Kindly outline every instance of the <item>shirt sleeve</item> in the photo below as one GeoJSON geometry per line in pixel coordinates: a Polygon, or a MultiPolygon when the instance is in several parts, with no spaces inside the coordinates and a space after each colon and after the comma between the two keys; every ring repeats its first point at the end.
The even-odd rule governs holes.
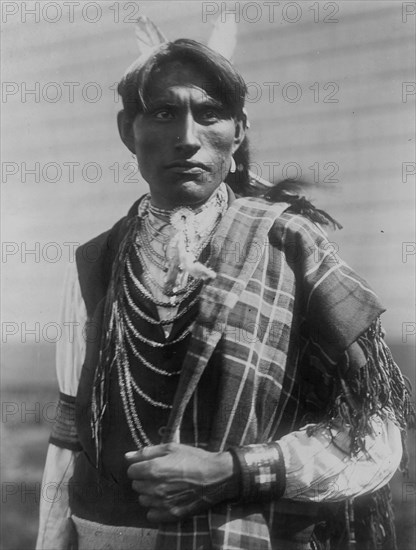
{"type": "Polygon", "coordinates": [[[36,545],[36,550],[69,550],[70,546],[72,530],[72,526],[70,518],[71,514],[69,506],[68,482],[73,473],[74,464],[76,453],[67,449],[58,447],[51,443],[48,448],[46,461],[42,483],[39,519],[39,527],[36,545]]]}
{"type": "Polygon", "coordinates": [[[57,413],[50,440],[54,445],[74,451],[80,450],[75,427],[75,399],[85,354],[85,343],[84,332],[87,315],[85,305],[82,297],[75,263],[69,265],[65,280],[63,300],[60,315],[60,324],[62,328],[62,338],[57,342],[56,355],[56,365],[59,390],[59,397],[57,413]]]}
{"type": "Polygon", "coordinates": [[[350,452],[351,440],[348,427],[328,428],[318,425],[309,425],[285,436],[275,442],[264,444],[256,444],[230,449],[236,460],[241,474],[240,496],[243,502],[284,498],[307,502],[334,502],[364,495],[380,488],[389,481],[399,466],[402,455],[401,431],[391,419],[371,418],[372,432],[365,437],[365,449],[355,453],[350,452]]]}
{"type": "Polygon", "coordinates": [[[364,439],[366,452],[360,451],[352,457],[349,453],[350,439],[347,428],[318,428],[311,437],[307,432],[309,427],[286,435],[278,441],[282,452],[285,466],[286,484],[284,498],[301,501],[324,502],[333,502],[363,495],[379,489],[389,481],[399,466],[402,454],[401,430],[389,419],[383,420],[376,416],[372,420],[373,432],[364,439]]]}
{"type": "Polygon", "coordinates": [[[86,309],[81,295],[75,263],[69,265],[65,279],[63,300],[60,315],[60,322],[62,329],[62,338],[57,342],[56,357],[56,365],[59,390],[59,397],[56,416],[50,439],[42,483],[38,537],[36,545],[36,550],[68,550],[71,539],[72,525],[70,519],[71,512],[69,507],[68,484],[73,472],[76,455],[81,448],[77,437],[75,425],[75,399],[85,353],[84,327],[86,320],[86,309]]]}
{"type": "Polygon", "coordinates": [[[243,501],[285,498],[293,500],[311,502],[334,502],[364,495],[375,491],[387,483],[401,464],[403,451],[402,438],[405,432],[407,413],[405,403],[409,397],[401,374],[382,338],[381,328],[378,321],[348,348],[339,364],[340,390],[336,401],[328,409],[338,413],[323,421],[309,424],[270,443],[250,445],[232,449],[241,473],[241,495],[243,501]],[[379,388],[380,373],[383,373],[384,385],[379,400],[365,401],[370,391],[365,383],[379,388]],[[348,399],[350,404],[355,403],[355,413],[348,411],[346,405],[341,404],[343,399],[348,399]],[[354,423],[359,426],[359,431],[341,415],[343,410],[349,419],[355,414],[354,423]],[[400,396],[400,399],[387,399],[388,394],[400,396]]]}
{"type": "MultiPolygon", "coordinates": [[[[300,501],[330,502],[363,495],[378,490],[389,481],[401,463],[403,453],[402,438],[406,425],[406,402],[408,397],[403,378],[384,340],[384,332],[378,319],[345,351],[337,367],[339,381],[333,390],[337,396],[331,406],[333,417],[328,411],[327,421],[314,426],[307,426],[280,439],[279,443],[284,459],[286,478],[285,497],[300,501]]],[[[324,370],[324,357],[314,353],[314,361],[324,370]]],[[[314,401],[317,393],[312,390],[304,398],[314,401]]],[[[320,377],[315,384],[322,388],[324,380],[320,377]]]]}
{"type": "Polygon", "coordinates": [[[68,265],[64,286],[63,300],[61,306],[60,319],[63,330],[62,338],[58,341],[56,351],[56,365],[58,382],[60,391],[67,395],[75,397],[78,389],[78,385],[85,354],[85,340],[84,333],[87,316],[85,304],[82,296],[75,262],[68,265]]]}

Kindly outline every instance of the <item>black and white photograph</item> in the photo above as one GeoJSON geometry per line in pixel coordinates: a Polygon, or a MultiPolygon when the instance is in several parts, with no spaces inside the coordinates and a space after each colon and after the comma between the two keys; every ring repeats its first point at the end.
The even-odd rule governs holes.
{"type": "Polygon", "coordinates": [[[416,240],[416,2],[395,0],[244,1],[2,0],[1,17],[1,550],[413,550],[416,546],[416,412],[416,240]]]}

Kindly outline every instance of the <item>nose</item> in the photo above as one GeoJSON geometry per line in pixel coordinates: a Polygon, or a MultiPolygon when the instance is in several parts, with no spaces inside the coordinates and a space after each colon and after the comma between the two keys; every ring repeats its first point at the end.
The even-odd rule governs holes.
{"type": "Polygon", "coordinates": [[[176,150],[188,156],[191,156],[201,148],[201,142],[199,138],[199,133],[198,124],[195,120],[191,112],[185,115],[180,121],[180,124],[178,128],[177,136],[175,146],[176,150]]]}

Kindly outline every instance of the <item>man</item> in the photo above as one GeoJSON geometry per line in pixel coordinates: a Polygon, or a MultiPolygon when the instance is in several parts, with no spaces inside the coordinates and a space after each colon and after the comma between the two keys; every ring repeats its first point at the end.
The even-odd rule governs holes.
{"type": "Polygon", "coordinates": [[[217,53],[196,42],[184,39],[162,44],[130,68],[119,87],[124,109],[119,115],[120,138],[135,155],[141,172],[151,192],[137,201],[126,216],[110,230],[78,249],[76,266],[67,285],[65,320],[88,325],[87,341],[59,347],[58,360],[62,413],[51,439],[44,482],[60,482],[67,490],[60,502],[42,508],[38,548],[67,548],[73,521],[79,549],[108,548],[197,549],[310,549],[317,539],[313,532],[322,515],[317,503],[336,502],[375,491],[386,484],[401,462],[401,435],[406,423],[408,397],[402,378],[383,341],[378,318],[383,309],[368,285],[328,249],[325,233],[312,221],[317,214],[307,202],[286,195],[286,202],[274,202],[272,189],[253,197],[237,197],[224,182],[237,165],[233,159],[246,142],[245,84],[235,68],[217,53]],[[101,253],[93,261],[87,256],[90,244],[101,253]]]}

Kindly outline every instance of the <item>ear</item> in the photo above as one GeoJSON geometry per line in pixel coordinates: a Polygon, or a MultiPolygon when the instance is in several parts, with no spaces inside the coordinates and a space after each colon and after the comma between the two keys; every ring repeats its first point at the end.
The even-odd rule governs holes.
{"type": "Polygon", "coordinates": [[[235,119],[235,134],[233,146],[232,150],[232,154],[236,153],[235,152],[239,147],[244,139],[245,135],[245,128],[244,121],[239,119],[235,119]]]}
{"type": "Polygon", "coordinates": [[[118,128],[121,139],[127,148],[135,155],[135,142],[134,138],[133,125],[131,121],[127,119],[124,109],[118,112],[117,118],[118,128]]]}

